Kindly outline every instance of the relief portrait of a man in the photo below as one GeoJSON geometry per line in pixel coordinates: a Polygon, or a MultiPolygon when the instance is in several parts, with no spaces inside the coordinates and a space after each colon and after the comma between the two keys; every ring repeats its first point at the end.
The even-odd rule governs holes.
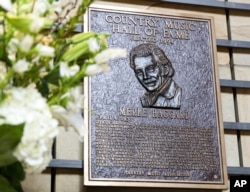
{"type": "Polygon", "coordinates": [[[172,78],[174,75],[174,70],[170,61],[167,57],[162,49],[157,46],[153,44],[142,44],[135,47],[130,51],[130,66],[134,71],[136,77],[142,86],[146,89],[146,93],[140,98],[143,107],[168,108],[180,108],[181,104],[181,100],[182,90],[172,78]]]}

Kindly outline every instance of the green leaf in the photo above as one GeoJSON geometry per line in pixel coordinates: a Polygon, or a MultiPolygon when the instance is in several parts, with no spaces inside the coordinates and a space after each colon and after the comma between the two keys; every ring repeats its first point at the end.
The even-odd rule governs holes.
{"type": "Polygon", "coordinates": [[[63,60],[67,62],[69,62],[73,61],[77,59],[81,56],[85,55],[90,54],[90,53],[87,41],[84,41],[73,45],[72,48],[70,48],[67,52],[66,51],[62,57],[63,60]]]}
{"type": "Polygon", "coordinates": [[[42,96],[46,98],[48,97],[49,93],[49,89],[48,84],[44,79],[40,79],[39,83],[38,84],[38,89],[42,96]]]}
{"type": "Polygon", "coordinates": [[[0,176],[0,191],[3,192],[17,192],[10,184],[6,178],[1,175],[0,176]]]}
{"type": "Polygon", "coordinates": [[[13,160],[14,156],[12,154],[13,151],[17,145],[20,141],[23,133],[24,124],[17,125],[13,125],[3,124],[4,125],[0,125],[0,166],[8,165],[12,163],[13,163],[14,159],[13,160]]]}
{"type": "Polygon", "coordinates": [[[4,171],[5,169],[5,175],[8,177],[6,178],[11,178],[10,181],[13,182],[21,181],[25,179],[25,173],[23,168],[20,162],[18,161],[14,163],[6,167],[5,167],[4,171]]]}
{"type": "Polygon", "coordinates": [[[88,40],[89,39],[96,36],[96,33],[92,32],[87,32],[83,33],[79,33],[74,35],[70,38],[70,40],[72,43],[77,43],[88,40]]]}
{"type": "Polygon", "coordinates": [[[59,85],[59,81],[60,77],[59,68],[56,68],[56,69],[52,71],[46,76],[44,78],[46,82],[57,86],[59,85]]]}
{"type": "MultiPolygon", "coordinates": [[[[6,18],[11,25],[18,30],[25,33],[36,33],[39,31],[33,31],[30,26],[34,23],[35,23],[37,18],[31,17],[33,16],[22,15],[18,16],[10,14],[8,14],[7,13],[6,18]]],[[[39,30],[47,28],[45,27],[50,27],[53,23],[49,19],[45,18],[40,18],[44,23],[44,25],[38,29],[35,30],[39,30]]]]}
{"type": "Polygon", "coordinates": [[[3,124],[1,125],[0,126],[0,144],[1,142],[0,149],[0,154],[6,152],[15,148],[18,143],[19,143],[23,134],[23,132],[24,124],[14,125],[7,124],[3,124]]]}
{"type": "Polygon", "coordinates": [[[4,44],[5,43],[1,42],[3,40],[0,40],[0,59],[2,60],[4,57],[4,50],[5,52],[4,48],[4,44]]]}
{"type": "Polygon", "coordinates": [[[25,176],[25,173],[23,168],[20,162],[16,162],[12,164],[11,165],[0,168],[0,175],[2,175],[8,180],[12,187],[18,191],[19,192],[23,192],[22,187],[20,181],[24,180],[25,176]]]}
{"type": "Polygon", "coordinates": [[[0,167],[2,166],[6,166],[11,164],[17,161],[17,160],[13,155],[13,151],[8,151],[5,153],[1,153],[0,156],[0,167]]]}

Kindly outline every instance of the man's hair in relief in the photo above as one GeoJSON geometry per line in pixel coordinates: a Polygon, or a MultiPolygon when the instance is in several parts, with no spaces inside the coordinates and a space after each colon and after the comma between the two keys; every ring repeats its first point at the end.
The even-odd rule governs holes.
{"type": "Polygon", "coordinates": [[[172,77],[174,74],[174,70],[170,61],[165,54],[162,49],[161,49],[157,46],[153,44],[141,44],[141,45],[134,47],[130,52],[130,67],[133,69],[135,69],[135,62],[134,64],[135,57],[143,57],[152,56],[153,62],[159,66],[161,70],[161,75],[163,76],[167,76],[172,77]]]}

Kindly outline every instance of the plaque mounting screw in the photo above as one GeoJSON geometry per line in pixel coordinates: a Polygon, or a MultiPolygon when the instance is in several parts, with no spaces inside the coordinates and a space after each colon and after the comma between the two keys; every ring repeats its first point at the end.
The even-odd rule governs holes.
{"type": "Polygon", "coordinates": [[[219,177],[216,175],[214,175],[214,179],[217,179],[219,177]]]}

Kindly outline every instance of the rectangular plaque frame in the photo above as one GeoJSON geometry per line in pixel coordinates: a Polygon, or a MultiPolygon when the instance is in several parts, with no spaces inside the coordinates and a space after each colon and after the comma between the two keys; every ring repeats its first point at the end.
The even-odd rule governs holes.
{"type": "Polygon", "coordinates": [[[85,122],[84,157],[84,185],[91,186],[122,186],[145,187],[194,188],[217,189],[227,189],[227,171],[225,161],[224,131],[222,120],[219,79],[216,58],[216,47],[213,28],[213,18],[190,15],[163,15],[149,9],[129,8],[114,3],[106,4],[96,2],[89,7],[85,16],[85,31],[106,32],[110,33],[108,40],[110,47],[119,47],[127,49],[128,53],[127,58],[110,61],[110,72],[84,79],[85,105],[85,122]],[[174,70],[171,81],[164,79],[160,82],[169,82],[166,86],[171,88],[175,94],[174,96],[163,87],[160,93],[149,89],[155,86],[157,81],[147,83],[139,77],[145,75],[146,68],[141,68],[138,60],[139,72],[131,65],[131,58],[147,56],[128,57],[139,48],[132,49],[142,44],[143,49],[156,49],[144,44],[154,44],[163,51],[174,70]],[[169,96],[170,100],[161,98],[164,94],[169,96]],[[156,92],[157,97],[153,97],[156,92]]]}

